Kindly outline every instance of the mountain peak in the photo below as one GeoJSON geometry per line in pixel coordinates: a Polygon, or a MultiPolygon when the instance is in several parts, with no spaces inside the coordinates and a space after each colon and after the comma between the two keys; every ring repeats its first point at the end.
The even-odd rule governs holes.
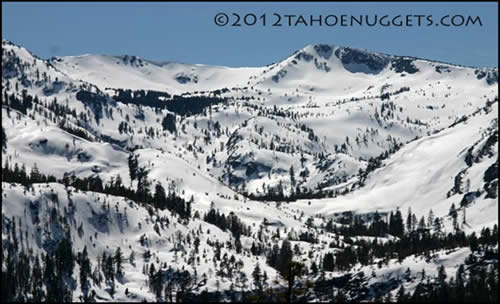
{"type": "MultiPolygon", "coordinates": [[[[367,61],[378,62],[371,67],[378,69],[382,66],[386,65],[392,61],[401,62],[408,62],[418,60],[426,61],[432,63],[457,67],[464,67],[477,68],[479,67],[468,66],[432,59],[416,57],[417,56],[399,55],[389,54],[381,52],[347,46],[319,43],[321,44],[311,44],[297,51],[296,53],[304,52],[313,55],[329,60],[333,54],[344,63],[350,64],[351,63],[364,63],[367,61]]],[[[485,68],[488,69],[498,69],[496,68],[485,68]]]]}
{"type": "MultiPolygon", "coordinates": [[[[312,53],[314,53],[317,55],[326,59],[330,58],[332,54],[337,54],[343,52],[354,52],[362,54],[371,55],[376,55],[382,57],[399,57],[397,56],[391,55],[379,52],[371,51],[367,49],[357,48],[348,46],[333,44],[318,43],[320,44],[312,44],[308,45],[300,50],[312,53]]],[[[408,57],[407,55],[402,57],[408,57]]]]}
{"type": "MultiPolygon", "coordinates": [[[[322,59],[329,61],[336,59],[340,61],[346,70],[353,72],[362,72],[370,74],[376,74],[386,68],[396,56],[389,55],[356,48],[335,45],[323,44],[311,44],[300,50],[299,50],[295,56],[296,59],[302,59],[309,61],[315,58],[315,60],[322,59]]],[[[416,70],[411,68],[408,72],[413,72],[416,70]]]]}
{"type": "Polygon", "coordinates": [[[4,40],[2,59],[2,150],[3,253],[9,266],[1,274],[12,278],[11,291],[1,296],[8,301],[82,300],[117,301],[225,301],[247,299],[271,301],[283,292],[284,262],[300,262],[305,274],[295,278],[295,287],[308,279],[314,286],[294,298],[310,301],[332,300],[332,291],[352,302],[386,299],[399,286],[404,286],[406,297],[429,300],[439,287],[433,283],[438,266],[450,274],[461,264],[467,277],[479,282],[471,273],[489,272],[494,239],[481,237],[473,253],[468,243],[455,242],[457,236],[469,241],[471,235],[498,226],[498,148],[498,93],[496,77],[479,71],[341,46],[322,44],[308,46],[272,66],[257,68],[225,68],[174,63],[162,69],[146,59],[131,55],[85,55],[36,60],[24,49],[4,40]],[[24,285],[24,274],[41,272],[61,280],[33,280],[33,284],[24,285]],[[436,259],[425,259],[431,238],[436,259]],[[398,210],[411,214],[410,228],[398,210]],[[410,251],[403,247],[408,240],[416,240],[410,251]],[[268,292],[259,292],[264,283],[268,292]],[[414,219],[423,218],[416,227],[414,219]]]}

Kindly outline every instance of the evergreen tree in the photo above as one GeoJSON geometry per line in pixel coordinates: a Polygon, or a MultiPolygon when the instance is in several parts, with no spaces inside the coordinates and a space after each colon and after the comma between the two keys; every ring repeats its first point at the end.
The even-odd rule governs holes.
{"type": "Polygon", "coordinates": [[[7,147],[7,136],[5,130],[5,129],[2,124],[1,138],[2,146],[2,150],[6,151],[7,147]]]}
{"type": "Polygon", "coordinates": [[[402,236],[404,233],[404,227],[403,222],[402,215],[399,209],[398,207],[394,213],[391,212],[389,227],[390,234],[394,235],[395,236],[402,236]]]}
{"type": "Polygon", "coordinates": [[[121,276],[123,275],[123,260],[124,258],[120,247],[117,247],[117,249],[115,251],[113,259],[115,264],[115,270],[116,276],[120,277],[121,276]]]}
{"type": "Polygon", "coordinates": [[[413,231],[412,226],[412,216],[411,207],[408,207],[408,212],[406,222],[406,229],[408,233],[412,231],[413,231]]]}
{"type": "Polygon", "coordinates": [[[449,213],[448,215],[452,217],[452,218],[456,218],[458,215],[456,208],[454,203],[452,203],[450,208],[449,213]]]}
{"type": "Polygon", "coordinates": [[[34,163],[30,174],[30,178],[32,183],[37,183],[42,181],[42,178],[36,163],[34,163]]]}
{"type": "Polygon", "coordinates": [[[318,269],[317,265],[315,261],[313,261],[311,265],[311,271],[312,275],[316,275],[318,273],[318,269]]]}
{"type": "Polygon", "coordinates": [[[156,186],[155,187],[154,201],[153,202],[156,207],[161,209],[165,209],[167,206],[166,207],[167,202],[167,198],[165,190],[160,182],[157,182],[156,186]]]}
{"type": "Polygon", "coordinates": [[[55,261],[57,270],[71,277],[73,273],[74,263],[74,258],[72,250],[72,243],[69,236],[62,239],[58,245],[55,252],[55,261]]]}
{"type": "Polygon", "coordinates": [[[173,134],[177,132],[176,123],[176,119],[175,114],[168,113],[164,118],[162,121],[162,126],[164,130],[168,131],[173,134]]]}
{"type": "Polygon", "coordinates": [[[132,153],[130,153],[128,159],[129,174],[131,179],[131,181],[135,180],[137,176],[138,162],[138,160],[136,156],[132,153]]]}
{"type": "Polygon", "coordinates": [[[420,231],[426,228],[426,225],[424,216],[422,216],[419,222],[418,226],[418,230],[420,230],[420,231]]]}
{"type": "Polygon", "coordinates": [[[88,257],[87,249],[86,245],[81,254],[79,254],[80,275],[80,279],[81,289],[82,291],[86,289],[87,289],[89,284],[88,279],[91,275],[91,263],[88,257]]]}
{"type": "Polygon", "coordinates": [[[433,226],[434,230],[437,234],[439,236],[441,234],[442,230],[442,226],[441,221],[439,217],[436,217],[434,220],[433,226]]]}
{"type": "Polygon", "coordinates": [[[407,295],[404,286],[405,285],[401,285],[400,289],[398,291],[396,297],[396,301],[399,303],[408,301],[407,300],[407,295]]]}
{"type": "MultiPolygon", "coordinates": [[[[43,287],[43,282],[42,269],[40,263],[40,261],[37,254],[34,262],[32,274],[32,279],[31,283],[32,285],[33,301],[37,303],[41,302],[44,300],[45,294],[43,287]]],[[[2,278],[3,276],[3,270],[2,272],[2,278]]]]}
{"type": "Polygon", "coordinates": [[[290,168],[289,175],[290,173],[290,178],[291,186],[294,187],[296,183],[295,176],[294,168],[293,165],[290,168]]]}
{"type": "Polygon", "coordinates": [[[449,300],[448,297],[449,293],[448,292],[448,286],[446,282],[447,275],[445,269],[443,265],[441,265],[438,269],[438,277],[437,279],[439,284],[438,297],[440,303],[445,302],[449,300]]]}
{"type": "Polygon", "coordinates": [[[329,252],[325,254],[323,258],[323,269],[326,271],[334,271],[334,257],[332,253],[329,252]]]}
{"type": "Polygon", "coordinates": [[[430,209],[428,215],[427,220],[427,224],[430,226],[434,224],[434,214],[432,210],[433,209],[430,209]]]}
{"type": "Polygon", "coordinates": [[[472,252],[474,252],[478,251],[479,247],[479,245],[477,237],[475,232],[473,232],[469,237],[469,245],[472,252]]]}
{"type": "Polygon", "coordinates": [[[132,250],[129,256],[129,262],[131,265],[135,265],[135,252],[132,250]]]}
{"type": "Polygon", "coordinates": [[[456,290],[455,295],[457,300],[459,301],[463,301],[465,297],[465,273],[464,266],[462,263],[457,270],[456,276],[455,287],[456,290]]]}
{"type": "Polygon", "coordinates": [[[261,291],[263,287],[262,286],[262,281],[261,283],[262,277],[262,276],[260,268],[258,263],[257,263],[252,273],[252,275],[255,287],[257,290],[261,291]]]}
{"type": "Polygon", "coordinates": [[[279,255],[278,261],[277,268],[284,277],[286,277],[286,276],[289,271],[289,266],[292,260],[293,252],[291,247],[291,243],[287,240],[285,239],[282,243],[282,244],[279,255]]]}

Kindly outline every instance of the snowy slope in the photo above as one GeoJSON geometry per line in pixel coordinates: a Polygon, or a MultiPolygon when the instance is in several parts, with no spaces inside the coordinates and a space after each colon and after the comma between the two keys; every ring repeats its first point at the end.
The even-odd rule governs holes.
{"type": "MultiPolygon", "coordinates": [[[[4,189],[2,214],[5,219],[3,223],[20,220],[27,225],[25,230],[29,237],[25,239],[26,245],[38,252],[46,250],[64,236],[65,225],[51,220],[50,215],[52,208],[56,209],[58,214],[63,214],[64,210],[70,214],[69,221],[74,249],[80,252],[86,245],[91,261],[97,261],[97,255],[102,255],[102,251],[112,255],[118,246],[127,260],[133,250],[136,257],[135,264],[125,263],[124,271],[126,274],[125,279],[117,284],[116,294],[113,298],[104,290],[95,287],[99,301],[129,301],[134,299],[154,301],[155,296],[144,287],[147,276],[142,273],[143,265],[146,264],[142,257],[143,253],[150,250],[152,254],[151,261],[159,260],[177,269],[189,269],[196,268],[200,276],[214,271],[210,256],[204,262],[191,265],[174,250],[175,246],[176,232],[186,235],[200,228],[204,231],[210,230],[210,234],[204,234],[200,241],[200,252],[213,250],[207,244],[207,239],[224,242],[230,239],[229,234],[203,221],[197,220],[192,221],[186,226],[178,224],[167,210],[151,217],[145,207],[119,197],[111,197],[97,193],[76,191],[59,184],[39,184],[34,186],[32,190],[25,194],[22,187],[2,183],[4,189]],[[154,229],[154,224],[162,222],[158,233],[154,229]],[[132,293],[128,297],[123,294],[126,288],[132,293]],[[145,242],[141,244],[141,237],[146,238],[145,242]],[[34,218],[38,214],[38,223],[34,218]]],[[[241,254],[236,257],[243,260],[249,273],[258,262],[274,278],[276,271],[270,267],[266,267],[263,259],[254,259],[241,254]]],[[[216,278],[211,277],[206,285],[209,290],[214,291],[216,278]]],[[[184,244],[182,251],[188,253],[193,250],[193,244],[184,244]]],[[[221,288],[229,288],[227,281],[221,283],[221,288]]],[[[76,292],[73,296],[77,300],[81,294],[76,292]]]]}
{"type": "Polygon", "coordinates": [[[50,61],[55,67],[74,78],[95,84],[102,90],[110,88],[148,89],[168,92],[172,94],[178,94],[189,91],[201,91],[218,89],[226,87],[230,88],[239,85],[245,85],[250,77],[260,72],[262,68],[231,68],[214,66],[185,64],[172,62],[166,63],[158,63],[139,58],[135,56],[127,56],[83,55],[81,56],[55,57],[50,61]]]}
{"type": "MultiPolygon", "coordinates": [[[[408,142],[413,141],[388,160],[383,168],[370,175],[366,185],[354,193],[332,200],[321,200],[319,212],[350,209],[358,206],[380,208],[406,207],[422,200],[422,214],[437,202],[442,202],[443,213],[451,201],[463,199],[445,195],[453,187],[453,179],[463,168],[464,149],[481,139],[478,134],[480,128],[491,124],[494,114],[472,120],[478,123],[476,129],[460,125],[447,129],[454,122],[473,113],[497,96],[496,78],[497,69],[477,69],[407,57],[402,57],[331,45],[309,45],[282,61],[264,68],[231,68],[151,62],[134,56],[107,56],[87,55],[40,60],[21,47],[4,40],[3,62],[7,63],[2,80],[10,93],[20,84],[31,94],[36,95],[46,102],[64,100],[69,109],[85,112],[90,116],[82,127],[98,138],[95,143],[80,139],[57,128],[58,123],[45,119],[21,118],[22,123],[11,120],[5,125],[10,144],[16,148],[5,151],[7,157],[19,159],[29,168],[35,163],[45,172],[58,176],[73,171],[83,176],[100,172],[104,181],[119,173],[129,184],[125,165],[128,147],[138,146],[145,149],[139,160],[142,166],[153,167],[155,149],[170,157],[162,161],[166,169],[172,166],[180,170],[166,170],[158,163],[156,180],[182,180],[183,189],[191,194],[222,192],[227,196],[233,196],[235,190],[257,194],[282,184],[285,194],[291,193],[294,187],[317,188],[340,190],[351,187],[359,171],[367,166],[367,160],[408,142]],[[161,118],[170,111],[113,102],[102,91],[109,87],[117,88],[162,90],[173,93],[221,88],[238,86],[223,95],[235,99],[224,106],[216,106],[209,116],[201,114],[177,118],[183,130],[173,135],[161,129],[161,118]],[[75,94],[82,89],[104,95],[108,101],[103,103],[101,114],[75,94]],[[186,179],[175,176],[182,168],[192,168],[198,171],[195,178],[186,179]],[[117,132],[126,117],[131,133],[117,132]],[[260,110],[238,101],[243,96],[250,99],[260,110]],[[216,134],[213,128],[215,121],[219,123],[223,134],[216,134]],[[449,154],[458,156],[448,163],[440,160],[449,154]],[[201,180],[207,180],[203,191],[196,191],[201,180]],[[424,174],[428,181],[422,181],[412,174],[424,174]],[[398,187],[413,188],[418,192],[400,191],[398,187]],[[276,116],[275,109],[285,112],[285,117],[276,116]],[[55,165],[43,161],[48,156],[53,158],[55,165]],[[180,72],[192,77],[175,79],[180,72]],[[155,138],[148,135],[148,128],[154,128],[155,138]],[[293,179],[288,175],[291,167],[296,171],[293,179]],[[105,139],[121,146],[101,143],[105,139]],[[390,192],[392,202],[383,203],[390,192]],[[436,173],[432,175],[422,173],[434,169],[436,173]],[[434,146],[443,146],[441,150],[434,151],[434,146]],[[40,144],[47,137],[48,145],[40,144]],[[162,176],[172,171],[167,179],[162,176]]],[[[473,188],[482,188],[481,175],[497,157],[493,156],[468,170],[473,188]]],[[[70,115],[64,115],[69,124],[82,126],[81,119],[70,115]]]]}
{"type": "MultiPolygon", "coordinates": [[[[137,158],[139,168],[145,169],[152,194],[157,183],[186,200],[194,199],[191,208],[201,216],[187,222],[167,210],[158,210],[119,196],[80,190],[57,183],[41,183],[25,187],[20,184],[3,182],[2,205],[3,227],[21,219],[25,245],[38,253],[51,252],[50,246],[61,239],[63,231],[69,229],[76,253],[86,246],[93,264],[103,252],[112,253],[119,246],[127,257],[134,251],[137,257],[135,265],[128,262],[112,296],[107,284],[91,286],[100,301],[156,301],[142,269],[146,264],[167,265],[179,270],[186,269],[199,279],[204,272],[208,277],[207,284],[195,292],[225,290],[240,284],[241,272],[248,278],[247,290],[253,288],[252,272],[257,264],[268,274],[270,286],[278,290],[287,284],[265,258],[274,244],[281,246],[286,238],[299,249],[294,258],[308,267],[320,266],[325,253],[337,253],[352,244],[352,240],[336,232],[328,232],[323,228],[333,218],[335,227],[344,227],[337,215],[347,211],[369,215],[376,211],[389,212],[398,208],[405,214],[409,207],[418,218],[432,212],[443,220],[445,232],[454,230],[449,212],[452,203],[458,208],[461,229],[470,234],[498,224],[498,113],[498,69],[465,67],[422,59],[397,56],[332,45],[309,45],[271,66],[251,68],[234,68],[176,63],[159,63],[132,56],[82,55],[41,60],[24,48],[2,40],[2,128],[8,141],[2,151],[2,163],[23,165],[29,173],[35,165],[41,173],[53,175],[59,179],[71,173],[80,178],[99,177],[105,185],[120,176],[123,184],[133,190],[139,189],[138,179],[131,180],[128,159],[131,154],[137,158]],[[186,96],[212,97],[217,93],[225,99],[193,113],[178,113],[168,106],[169,98],[158,99],[160,107],[120,100],[112,89],[151,90],[186,96]],[[250,234],[241,236],[242,252],[236,252],[233,234],[201,219],[213,206],[227,216],[232,213],[252,229],[250,234]],[[237,278],[220,275],[229,267],[215,257],[215,240],[222,242],[222,256],[243,261],[243,267],[233,269],[237,278]],[[178,230],[183,236],[200,237],[200,253],[195,253],[193,242],[178,239],[178,230]],[[68,216],[69,224],[59,224],[50,218],[54,208],[59,215],[68,216]],[[27,96],[36,97],[27,108],[12,101],[27,96]],[[257,199],[263,195],[283,195],[280,202],[257,199]],[[250,251],[254,243],[264,246],[265,252],[255,255],[250,251]],[[165,117],[173,118],[174,131],[165,127],[165,117]],[[148,262],[142,258],[147,249],[154,253],[148,262]],[[310,197],[294,199],[297,192],[310,197]],[[35,209],[41,220],[36,222],[35,209]]],[[[366,278],[364,284],[405,284],[407,290],[415,290],[418,272],[424,268],[429,277],[435,277],[437,266],[442,265],[452,274],[470,253],[469,248],[457,248],[451,251],[438,250],[431,261],[414,254],[401,261],[390,258],[382,268],[357,264],[348,271],[327,271],[328,279],[377,271],[376,277],[366,278]],[[406,268],[411,268],[413,279],[403,283],[406,268]]],[[[387,242],[398,238],[391,235],[376,237],[363,235],[355,238],[387,242]]],[[[78,300],[83,291],[79,287],[74,290],[73,299],[78,300]]],[[[3,233],[2,240],[7,244],[10,236],[3,233]]]]}
{"type": "MultiPolygon", "coordinates": [[[[417,217],[426,216],[430,209],[440,216],[446,216],[452,203],[459,207],[464,195],[457,194],[447,197],[447,192],[454,187],[455,177],[467,166],[465,159],[472,144],[480,146],[498,129],[498,101],[487,111],[481,111],[464,122],[436,134],[416,140],[408,144],[383,163],[383,167],[374,171],[365,182],[365,186],[360,189],[335,199],[313,200],[310,205],[305,201],[292,204],[290,208],[298,208],[312,214],[328,214],[351,210],[355,210],[359,212],[382,211],[390,211],[398,207],[405,212],[410,206],[417,217]]],[[[492,156],[482,158],[479,163],[474,163],[468,170],[467,177],[470,181],[468,187],[472,191],[478,190],[480,193],[474,201],[466,210],[466,224],[463,228],[467,230],[480,230],[483,225],[492,225],[498,222],[498,198],[486,198],[487,194],[484,188],[483,176],[488,168],[498,161],[498,149],[496,143],[491,148],[492,156]]]]}

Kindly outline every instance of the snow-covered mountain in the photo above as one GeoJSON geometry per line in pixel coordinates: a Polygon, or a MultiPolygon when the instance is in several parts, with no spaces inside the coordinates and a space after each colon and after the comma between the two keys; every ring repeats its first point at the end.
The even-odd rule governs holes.
{"type": "Polygon", "coordinates": [[[251,76],[260,72],[263,68],[232,68],[194,64],[186,64],[171,62],[159,63],[128,55],[118,56],[90,55],[55,57],[49,61],[60,71],[76,79],[85,81],[95,84],[103,90],[107,88],[123,88],[137,90],[143,89],[150,90],[166,91],[176,94],[189,91],[210,90],[224,86],[234,87],[247,81],[251,76]]]}
{"type": "MultiPolygon", "coordinates": [[[[327,286],[338,297],[359,301],[391,298],[404,289],[411,297],[421,293],[432,296],[432,289],[420,277],[439,282],[437,267],[443,265],[453,277],[465,259],[496,264],[499,246],[484,231],[497,231],[498,216],[498,69],[466,67],[417,58],[391,55],[332,45],[309,45],[281,61],[264,67],[232,68],[192,64],[154,62],[134,56],[85,55],[40,59],[23,47],[2,40],[2,254],[10,260],[15,252],[29,252],[28,267],[34,267],[37,254],[47,268],[47,256],[57,253],[69,239],[77,264],[56,283],[39,280],[43,295],[34,293],[34,287],[24,287],[5,299],[36,299],[123,301],[196,299],[201,294],[217,300],[258,299],[279,300],[291,278],[286,259],[295,261],[298,268],[291,281],[297,290],[292,300],[329,301],[334,295],[317,286],[327,286]],[[102,256],[115,254],[118,247],[129,261],[118,267],[118,258],[110,259],[111,275],[102,256]],[[417,234],[419,245],[406,252],[396,248],[417,234]],[[404,233],[397,232],[396,212],[404,214],[404,233]],[[48,287],[54,284],[69,292],[62,297],[48,287]],[[480,250],[474,250],[472,233],[480,235],[480,250]],[[426,233],[441,241],[428,248],[426,233]],[[84,248],[92,266],[88,272],[82,258],[84,248]],[[371,248],[368,260],[362,257],[363,248],[371,248]],[[461,241],[444,240],[448,232],[461,241]],[[393,242],[396,247],[382,247],[393,242]],[[261,281],[264,271],[268,281],[261,281]],[[395,254],[379,254],[389,250],[395,254]]],[[[14,272],[8,262],[2,264],[2,280],[9,281],[14,272]]],[[[472,281],[474,266],[465,272],[472,281]]]]}

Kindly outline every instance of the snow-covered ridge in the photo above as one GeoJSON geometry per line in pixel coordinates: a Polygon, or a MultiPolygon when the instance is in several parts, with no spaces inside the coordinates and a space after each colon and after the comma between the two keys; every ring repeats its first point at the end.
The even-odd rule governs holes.
{"type": "Polygon", "coordinates": [[[2,182],[2,239],[6,257],[14,233],[35,254],[51,254],[65,236],[71,239],[75,255],[86,247],[93,269],[86,288],[80,275],[84,265],[75,265],[69,298],[76,301],[89,294],[99,301],[166,301],[182,281],[170,277],[174,271],[185,271],[200,288],[192,291],[206,300],[220,292],[227,301],[236,295],[231,289],[254,292],[257,287],[253,273],[259,267],[268,274],[267,287],[280,292],[286,285],[280,264],[281,252],[293,251],[293,259],[307,269],[294,288],[298,293],[310,280],[327,294],[310,289],[301,300],[332,301],[331,290],[346,291],[350,300],[373,300],[382,295],[394,296],[400,285],[412,294],[424,280],[423,269],[433,285],[440,264],[453,276],[465,259],[481,258],[485,250],[473,253],[467,244],[414,253],[397,260],[405,251],[378,247],[404,237],[395,230],[364,231],[352,224],[358,215],[370,229],[377,214],[387,221],[389,213],[399,208],[405,218],[412,213],[408,235],[483,231],[498,223],[498,102],[497,69],[474,69],[403,56],[395,56],[339,46],[310,45],[275,64],[260,68],[232,68],[176,63],[156,63],[134,56],[84,55],[41,60],[22,47],[3,41],[2,66],[2,165],[10,180],[2,182]],[[104,281],[96,258],[115,253],[120,247],[125,257],[136,255],[135,261],[125,262],[123,274],[104,281]],[[162,194],[173,193],[190,204],[191,216],[181,217],[178,208],[157,209],[162,194]],[[229,219],[235,216],[250,229],[241,235],[224,226],[220,218],[210,221],[203,216],[215,207],[229,219]],[[36,181],[39,173],[53,175],[52,182],[25,183],[19,169],[36,181]],[[418,231],[410,225],[430,213],[418,231]],[[179,110],[169,104],[196,108],[196,112],[179,110]],[[142,202],[138,192],[151,194],[148,202],[142,202]],[[325,266],[328,255],[333,267],[325,266]],[[13,222],[19,227],[12,233],[13,222]]]}
{"type": "Polygon", "coordinates": [[[497,70],[499,67],[486,67],[466,66],[459,64],[453,63],[432,59],[413,56],[401,55],[397,55],[376,51],[371,51],[367,49],[358,48],[352,47],[333,44],[311,44],[296,52],[305,51],[305,52],[314,50],[318,56],[328,59],[333,53],[337,58],[343,53],[351,53],[366,57],[372,56],[377,57],[381,60],[387,60],[400,58],[401,59],[419,60],[424,61],[440,64],[451,66],[468,68],[497,70]]]}
{"type": "MultiPolygon", "coordinates": [[[[93,111],[89,114],[95,118],[84,122],[86,131],[107,141],[126,147],[140,146],[145,148],[164,149],[166,142],[174,141],[174,147],[165,147],[169,153],[193,153],[192,163],[198,163],[198,151],[211,161],[206,170],[232,187],[247,186],[251,192],[282,184],[292,192],[292,183],[285,174],[292,166],[302,178],[294,185],[314,188],[320,185],[334,189],[341,182],[346,182],[367,165],[366,161],[411,140],[416,137],[439,132],[456,121],[463,115],[468,115],[496,96],[497,91],[487,80],[491,73],[468,68],[437,65],[432,62],[331,45],[309,45],[276,65],[263,68],[229,68],[175,63],[158,64],[133,56],[86,55],[54,58],[46,62],[36,58],[23,48],[5,41],[3,60],[14,66],[8,69],[3,78],[7,86],[14,84],[17,77],[30,94],[65,100],[68,106],[78,111],[93,111]],[[143,134],[153,128],[164,131],[162,121],[168,111],[110,102],[107,96],[83,102],[78,96],[81,89],[95,91],[98,97],[109,86],[145,90],[152,89],[173,93],[202,89],[208,92],[216,88],[231,87],[222,95],[233,100],[224,106],[215,106],[208,122],[202,115],[182,119],[186,124],[182,132],[173,138],[167,132],[154,139],[143,134]],[[213,141],[194,125],[200,122],[213,132],[214,120],[219,124],[213,141]],[[255,110],[241,105],[240,100],[250,100],[255,110]],[[237,148],[231,146],[236,134],[242,138],[237,148]],[[258,124],[251,123],[255,115],[265,115],[258,124]],[[260,69],[260,74],[250,76],[242,75],[260,69]],[[108,107],[117,110],[119,114],[110,114],[108,107]],[[31,81],[45,74],[44,81],[31,81]],[[15,67],[18,58],[22,63],[22,67],[15,67]],[[331,125],[335,125],[335,132],[331,132],[331,125]],[[6,76],[21,71],[17,76],[6,76]]],[[[77,116],[67,117],[67,125],[83,127],[77,116]]]]}
{"type": "Polygon", "coordinates": [[[196,64],[188,64],[172,62],[164,63],[159,63],[133,56],[126,55],[118,56],[94,55],[79,56],[57,57],[49,60],[54,66],[77,79],[84,80],[96,84],[103,90],[107,88],[146,89],[168,92],[172,94],[177,94],[188,92],[220,89],[224,87],[243,86],[251,76],[260,72],[261,68],[234,68],[196,64]]]}
{"type": "MultiPolygon", "coordinates": [[[[461,71],[473,71],[479,79],[485,78],[488,84],[496,83],[498,76],[498,68],[475,68],[406,56],[398,56],[348,47],[322,44],[306,46],[280,62],[271,65],[267,67],[245,67],[237,68],[199,64],[189,64],[173,62],[157,62],[132,55],[124,55],[116,56],[87,54],[78,56],[53,57],[47,61],[58,70],[75,79],[91,83],[103,90],[107,88],[147,89],[169,92],[175,94],[198,91],[211,91],[222,88],[243,87],[263,82],[267,79],[278,82],[281,78],[299,80],[306,85],[310,79],[316,79],[321,76],[313,71],[333,72],[333,78],[344,77],[352,77],[356,74],[376,75],[387,70],[397,74],[405,74],[410,75],[430,69],[437,73],[464,73],[461,71]],[[293,66],[301,62],[315,64],[316,69],[309,71],[308,65],[293,66]],[[297,76],[292,76],[296,67],[301,73],[297,76]]],[[[4,40],[4,44],[12,43],[4,40]]]]}

